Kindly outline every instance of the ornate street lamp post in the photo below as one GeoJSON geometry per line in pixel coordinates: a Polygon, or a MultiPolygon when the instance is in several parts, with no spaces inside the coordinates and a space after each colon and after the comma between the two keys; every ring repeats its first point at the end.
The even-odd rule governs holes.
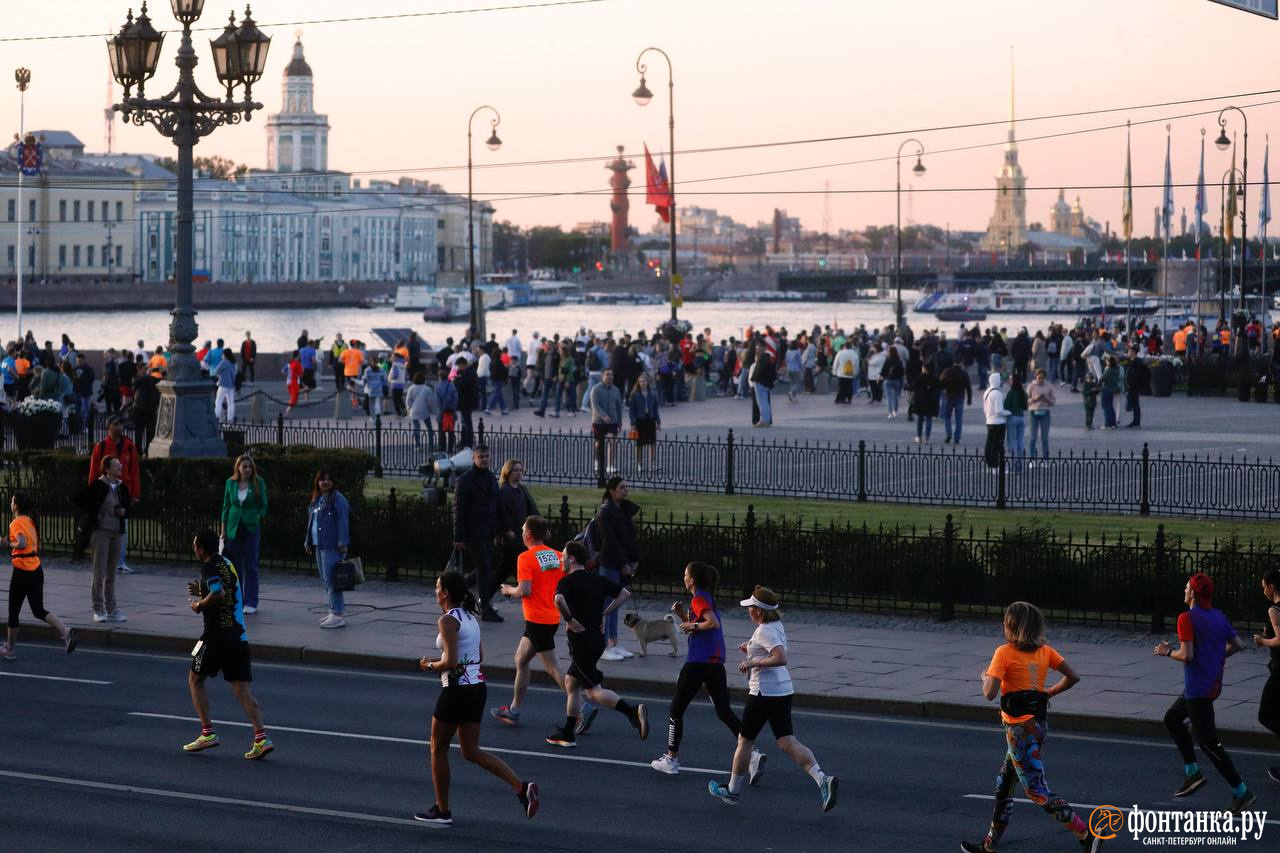
{"type": "Polygon", "coordinates": [[[148,450],[151,455],[171,457],[217,456],[226,455],[207,382],[201,378],[193,344],[198,332],[193,303],[192,270],[193,189],[193,145],[220,126],[248,120],[263,104],[252,101],[251,88],[263,75],[271,39],[258,29],[248,7],[238,28],[233,14],[223,33],[210,42],[217,78],[225,88],[225,98],[208,96],[196,86],[193,73],[198,61],[192,42],[192,26],[200,17],[206,0],[170,0],[173,14],[183,26],[182,39],[175,63],[180,71],[177,85],[161,98],[146,98],[143,86],[157,70],[164,35],[152,28],[145,1],[136,21],[131,14],[119,33],[106,41],[113,76],[124,89],[123,100],[112,108],[136,126],[150,124],[177,146],[178,162],[175,262],[175,306],[172,313],[169,348],[172,355],[168,379],[160,384],[161,396],[155,437],[148,450]],[[243,101],[234,100],[234,89],[244,85],[243,101]]]}
{"type": "Polygon", "coordinates": [[[469,321],[472,341],[478,340],[484,342],[486,338],[483,298],[476,290],[475,273],[475,261],[472,177],[472,123],[476,115],[483,110],[490,110],[495,117],[491,120],[491,135],[486,141],[486,145],[490,151],[497,151],[502,143],[496,132],[496,127],[500,124],[501,118],[497,110],[491,106],[483,105],[474,109],[468,120],[468,157],[467,162],[468,192],[467,196],[468,228],[467,242],[468,256],[468,278],[470,306],[469,321]]]}
{"type": "Polygon", "coordinates": [[[674,86],[671,60],[664,50],[656,47],[648,47],[639,54],[636,61],[637,72],[641,75],[639,85],[631,95],[639,106],[646,106],[653,98],[652,92],[647,88],[645,74],[648,66],[641,61],[646,53],[651,51],[661,54],[668,66],[669,112],[669,143],[670,169],[668,177],[668,186],[671,203],[669,211],[670,227],[669,294],[671,305],[671,323],[677,322],[677,307],[683,296],[677,293],[677,221],[675,199],[676,175],[674,137],[674,86]]]}
{"type": "MultiPolygon", "coordinates": [[[[1248,253],[1247,236],[1248,139],[1248,127],[1247,116],[1241,108],[1230,105],[1219,112],[1218,121],[1220,128],[1220,135],[1215,141],[1215,146],[1221,151],[1225,151],[1234,146],[1234,140],[1228,138],[1225,132],[1227,122],[1224,116],[1229,110],[1234,110],[1241,115],[1244,130],[1243,145],[1242,181],[1240,194],[1241,200],[1239,213],[1241,222],[1241,245],[1240,278],[1241,308],[1247,307],[1245,292],[1248,253]]],[[[1233,345],[1235,335],[1243,332],[1243,326],[1240,330],[1233,329],[1233,345]]],[[[1239,351],[1247,352],[1247,348],[1243,348],[1239,351]]]]}
{"type": "MultiPolygon", "coordinates": [[[[24,231],[23,216],[23,177],[26,170],[23,163],[19,161],[17,173],[17,198],[16,203],[18,224],[16,250],[16,300],[17,340],[22,341],[24,336],[23,321],[23,266],[25,261],[23,235],[24,231]]],[[[15,70],[15,81],[20,94],[20,116],[18,142],[27,143],[25,132],[25,93],[31,81],[31,71],[24,66],[15,70]]],[[[22,150],[22,145],[18,145],[18,150],[22,150]]]]}
{"type": "Polygon", "coordinates": [[[905,325],[905,309],[902,297],[901,271],[902,261],[901,208],[901,155],[904,148],[909,144],[914,143],[918,149],[916,153],[917,162],[911,171],[918,177],[923,176],[926,171],[921,159],[924,152],[924,146],[919,141],[913,138],[909,138],[901,143],[896,156],[897,168],[896,201],[897,213],[896,236],[896,262],[895,275],[896,297],[896,328],[899,335],[905,325]]]}

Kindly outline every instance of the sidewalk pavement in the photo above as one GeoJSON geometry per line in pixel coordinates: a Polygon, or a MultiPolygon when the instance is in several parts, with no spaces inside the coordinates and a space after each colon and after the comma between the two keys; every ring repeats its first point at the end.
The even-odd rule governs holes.
{"type": "MultiPolygon", "coordinates": [[[[796,704],[842,711],[997,722],[997,707],[981,698],[978,679],[1003,636],[997,622],[959,620],[947,623],[905,616],[785,610],[796,704]]],[[[420,582],[369,582],[347,596],[347,628],[324,630],[318,624],[326,612],[324,589],[316,577],[273,573],[263,578],[259,612],[246,617],[255,659],[411,671],[421,655],[434,656],[438,610],[431,586],[420,582]]],[[[1161,716],[1182,688],[1180,665],[1150,653],[1157,638],[1140,631],[1050,626],[1049,640],[1081,674],[1082,682],[1052,703],[1055,726],[1118,735],[1166,736],[1161,716]]],[[[46,560],[45,606],[78,630],[81,645],[187,652],[201,633],[201,619],[189,610],[185,582],[197,576],[197,566],[137,565],[138,574],[117,576],[116,595],[128,622],[95,624],[91,621],[88,566],[56,557],[46,560]]],[[[1222,694],[1216,704],[1218,726],[1228,744],[1280,750],[1280,741],[1257,723],[1258,702],[1267,675],[1265,650],[1250,647],[1228,661],[1222,694]]],[[[669,696],[688,647],[681,634],[678,657],[669,657],[667,643],[649,644],[649,656],[601,664],[609,685],[619,690],[669,696]]],[[[483,623],[487,670],[491,677],[511,677],[511,654],[524,627],[518,603],[501,600],[497,605],[505,623],[483,623]]],[[[731,687],[741,695],[747,682],[732,666],[741,658],[735,647],[752,633],[746,611],[725,597],[723,608],[731,687]]],[[[0,662],[0,667],[23,666],[22,642],[54,639],[51,628],[35,628],[29,610],[24,610],[18,662],[0,662]]],[[[660,619],[671,600],[639,601],[641,614],[660,619]]],[[[620,640],[627,649],[639,652],[633,636],[620,624],[620,640]]],[[[557,636],[557,654],[567,664],[563,629],[557,636]]],[[[494,690],[493,705],[508,701],[503,689],[494,690]]],[[[535,661],[535,681],[547,679],[535,661]]],[[[7,601],[8,571],[0,580],[7,601]]]]}

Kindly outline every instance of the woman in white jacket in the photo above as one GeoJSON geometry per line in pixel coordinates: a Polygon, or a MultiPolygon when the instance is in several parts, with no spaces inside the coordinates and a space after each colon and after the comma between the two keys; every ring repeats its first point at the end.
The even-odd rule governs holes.
{"type": "Polygon", "coordinates": [[[983,396],[983,406],[987,432],[985,451],[985,463],[993,469],[999,467],[1007,426],[1007,418],[1010,412],[1004,408],[1005,393],[1002,387],[1003,381],[1001,375],[996,371],[989,375],[988,387],[983,396]]]}

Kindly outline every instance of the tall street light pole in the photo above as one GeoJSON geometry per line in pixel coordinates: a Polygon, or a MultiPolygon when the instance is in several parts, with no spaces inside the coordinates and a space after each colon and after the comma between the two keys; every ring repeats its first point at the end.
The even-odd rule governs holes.
{"type": "MultiPolygon", "coordinates": [[[[1221,199],[1220,234],[1221,248],[1219,260],[1219,284],[1220,322],[1226,320],[1226,308],[1225,304],[1229,281],[1225,271],[1231,268],[1227,261],[1227,255],[1230,247],[1226,239],[1226,230],[1228,222],[1228,209],[1227,198],[1229,190],[1229,178],[1241,175],[1241,170],[1230,168],[1224,172],[1220,183],[1221,199]]],[[[1235,191],[1238,197],[1241,191],[1238,187],[1235,191]]],[[[1230,218],[1234,220],[1234,215],[1230,218]]]]}
{"type": "Polygon", "coordinates": [[[193,25],[200,17],[206,0],[169,0],[174,16],[183,26],[181,43],[176,59],[180,79],[174,88],[161,98],[146,98],[143,86],[157,70],[164,35],[152,28],[145,1],[136,22],[131,13],[121,31],[106,41],[113,75],[124,90],[123,100],[112,108],[137,127],[150,124],[177,146],[178,164],[175,256],[175,306],[171,314],[169,347],[172,357],[168,378],[160,384],[161,397],[155,438],[150,447],[150,455],[172,457],[222,456],[226,453],[207,381],[201,378],[193,344],[198,332],[193,303],[193,146],[220,126],[248,121],[263,105],[252,100],[252,85],[262,77],[271,40],[257,28],[248,7],[238,29],[233,15],[221,35],[210,41],[217,78],[225,88],[225,98],[206,95],[196,85],[193,72],[198,62],[191,38],[193,25]],[[243,101],[234,100],[234,89],[244,85],[243,101]]]}
{"type": "MultiPolygon", "coordinates": [[[[16,250],[16,300],[17,340],[22,341],[24,336],[23,323],[23,290],[24,240],[23,180],[25,169],[20,155],[18,164],[17,183],[17,224],[18,228],[16,250]]],[[[25,127],[25,92],[31,80],[31,71],[21,66],[15,72],[15,81],[20,94],[20,122],[18,139],[22,144],[26,144],[25,127]]]]}
{"type": "Polygon", "coordinates": [[[895,274],[896,296],[896,328],[900,335],[905,325],[905,309],[902,297],[901,271],[902,263],[901,204],[901,154],[906,146],[913,143],[917,146],[917,162],[912,170],[917,177],[925,175],[926,170],[921,161],[924,150],[922,143],[912,137],[901,143],[896,155],[897,175],[896,193],[897,211],[896,238],[896,263],[895,274]]]}
{"type": "Polygon", "coordinates": [[[671,203],[669,210],[670,225],[669,294],[671,305],[671,323],[675,324],[677,320],[677,308],[682,302],[682,283],[678,275],[677,258],[677,220],[675,198],[676,176],[674,136],[674,85],[671,59],[664,51],[656,47],[648,47],[640,52],[636,61],[636,69],[640,76],[640,84],[631,96],[639,106],[646,106],[653,98],[652,92],[647,88],[645,76],[647,65],[642,61],[646,53],[651,51],[659,54],[665,59],[668,66],[669,112],[669,146],[670,168],[668,176],[668,189],[671,203]]]}
{"type": "Polygon", "coordinates": [[[468,208],[468,233],[467,242],[468,254],[469,322],[471,330],[471,341],[479,339],[482,343],[486,338],[483,299],[476,289],[472,177],[472,122],[478,113],[485,110],[491,111],[494,117],[491,121],[491,135],[485,142],[490,151],[497,151],[502,144],[496,133],[496,127],[500,124],[501,118],[497,110],[491,106],[483,105],[474,109],[468,120],[467,144],[468,208]]]}
{"type": "MultiPolygon", "coordinates": [[[[1233,140],[1228,138],[1225,132],[1227,124],[1225,114],[1233,109],[1241,116],[1244,131],[1243,138],[1243,154],[1240,214],[1241,224],[1241,262],[1240,277],[1241,299],[1243,306],[1245,297],[1245,278],[1247,270],[1247,201],[1248,169],[1248,124],[1245,112],[1232,104],[1220,111],[1218,119],[1220,134],[1214,143],[1220,151],[1226,151],[1234,145],[1233,140]]],[[[1243,333],[1243,326],[1240,330],[1233,329],[1233,344],[1235,335],[1243,333]]],[[[1242,348],[1242,352],[1248,351],[1242,348]]]]}

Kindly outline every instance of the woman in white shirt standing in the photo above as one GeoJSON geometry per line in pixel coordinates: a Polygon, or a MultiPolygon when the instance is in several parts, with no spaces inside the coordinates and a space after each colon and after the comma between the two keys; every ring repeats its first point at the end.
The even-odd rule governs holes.
{"type": "Polygon", "coordinates": [[[449,570],[436,579],[436,600],[443,613],[438,622],[436,645],[442,656],[436,661],[424,656],[419,662],[419,670],[440,674],[443,687],[433,713],[431,736],[432,779],[436,802],[429,810],[414,814],[415,820],[445,826],[453,824],[449,803],[450,773],[448,755],[453,736],[458,735],[463,757],[501,779],[512,787],[527,817],[532,818],[539,808],[537,783],[523,782],[503,760],[479,748],[479,734],[486,704],[486,685],[481,669],[483,655],[479,622],[476,617],[476,602],[461,572],[449,570]]]}
{"type": "Polygon", "coordinates": [[[728,785],[712,780],[708,786],[709,793],[727,804],[736,805],[744,785],[757,783],[762,774],[763,762],[752,763],[754,743],[767,722],[779,747],[812,777],[819,789],[823,811],[830,811],[836,804],[838,779],[823,772],[810,749],[796,739],[793,733],[791,711],[794,689],[787,665],[787,637],[781,622],[778,596],[770,589],[757,585],[751,596],[739,603],[747,608],[752,622],[757,626],[749,641],[738,648],[748,657],[738,665],[739,671],[749,675],[749,694],[745,704],[737,746],[732,763],[728,785]]]}

